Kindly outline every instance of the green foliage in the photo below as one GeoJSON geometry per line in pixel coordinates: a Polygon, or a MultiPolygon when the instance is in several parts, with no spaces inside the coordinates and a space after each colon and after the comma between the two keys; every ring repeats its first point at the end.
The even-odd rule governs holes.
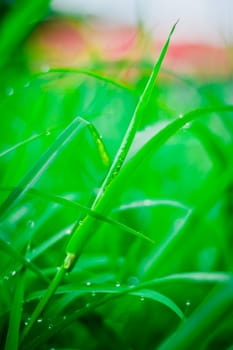
{"type": "Polygon", "coordinates": [[[22,21],[33,11],[38,21],[46,11],[46,0],[31,5],[17,18],[14,5],[6,11],[0,52],[5,52],[0,60],[2,81],[0,93],[1,126],[0,131],[0,195],[1,199],[0,244],[1,257],[0,280],[0,349],[22,349],[228,349],[233,345],[232,328],[232,275],[233,261],[231,251],[232,239],[232,178],[233,123],[232,81],[197,82],[194,78],[185,79],[170,72],[164,72],[169,78],[155,82],[169,43],[169,37],[150,75],[139,65],[139,77],[129,86],[107,77],[103,67],[102,73],[83,69],[52,69],[47,72],[29,73],[21,55],[17,65],[11,54],[17,50],[31,27],[28,23],[22,26],[22,21]],[[20,26],[24,27],[21,32],[14,36],[20,26]]]}

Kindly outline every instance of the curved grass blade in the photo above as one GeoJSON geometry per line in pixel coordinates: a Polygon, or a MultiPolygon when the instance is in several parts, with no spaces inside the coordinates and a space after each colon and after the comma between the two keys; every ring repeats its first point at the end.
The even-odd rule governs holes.
{"type": "MultiPolygon", "coordinates": [[[[167,51],[171,37],[175,29],[177,23],[174,24],[166,42],[163,47],[159,57],[154,67],[146,85],[140,97],[131,120],[122,141],[118,151],[108,172],[94,201],[91,208],[93,209],[102,208],[105,204],[106,196],[102,196],[107,190],[112,182],[117,176],[124,162],[143,116],[143,112],[153,91],[155,81],[158,75],[162,63],[167,51]]],[[[91,228],[94,224],[93,220],[90,216],[86,216],[82,222],[82,224],[77,223],[73,230],[72,237],[69,242],[66,249],[66,257],[64,263],[66,269],[70,270],[79,257],[81,252],[91,233],[91,228]]],[[[107,196],[108,200],[109,196],[107,196]]]]}
{"type": "MultiPolygon", "coordinates": [[[[169,45],[171,37],[175,29],[176,23],[172,29],[157,61],[154,67],[150,77],[143,92],[139,99],[130,123],[118,151],[108,172],[96,197],[92,206],[91,209],[97,209],[99,203],[103,197],[103,194],[119,172],[126,157],[142,118],[144,109],[147,104],[153,90],[154,84],[158,74],[169,45]]],[[[66,248],[66,256],[62,265],[61,270],[70,271],[79,257],[85,244],[88,240],[92,232],[92,228],[94,227],[94,219],[90,216],[86,216],[82,222],[83,223],[77,222],[73,230],[71,238],[66,248]]],[[[39,303],[34,311],[29,325],[23,335],[26,336],[36,320],[45,307],[51,297],[58,286],[61,279],[55,278],[52,283],[54,288],[49,288],[46,294],[39,303]],[[57,283],[56,288],[55,287],[55,283],[57,283]]]]}
{"type": "Polygon", "coordinates": [[[105,146],[101,139],[101,138],[97,130],[93,124],[89,122],[87,122],[87,125],[90,132],[95,142],[103,163],[103,166],[104,164],[107,168],[110,164],[110,159],[105,148],[105,146]]]}
{"type": "Polygon", "coordinates": [[[110,78],[89,70],[76,68],[52,68],[45,72],[40,72],[35,74],[34,77],[36,78],[42,76],[46,76],[53,73],[70,74],[74,74],[88,76],[90,77],[106,83],[109,85],[115,86],[115,87],[126,90],[132,93],[133,93],[129,86],[114,80],[110,78]]]}
{"type": "Polygon", "coordinates": [[[188,212],[191,211],[191,208],[182,203],[181,202],[168,199],[151,199],[147,198],[147,199],[136,201],[131,202],[127,204],[123,204],[115,209],[114,211],[130,210],[132,209],[148,207],[166,206],[173,207],[183,209],[188,212]]]}
{"type": "Polygon", "coordinates": [[[183,350],[193,348],[197,348],[200,344],[200,339],[205,339],[209,334],[217,325],[222,323],[222,319],[226,317],[226,313],[229,312],[232,314],[231,310],[233,306],[233,281],[232,279],[227,282],[216,287],[195,311],[166,342],[159,347],[159,350],[170,350],[171,348],[175,350],[183,350]]]}
{"type": "Polygon", "coordinates": [[[6,342],[4,349],[5,350],[18,350],[20,324],[22,315],[22,311],[24,292],[24,277],[21,272],[17,278],[17,282],[16,284],[14,296],[10,313],[9,325],[8,328],[6,342]]]}
{"type": "MultiPolygon", "coordinates": [[[[144,159],[148,158],[151,154],[155,152],[171,137],[186,124],[203,115],[207,115],[211,113],[224,112],[233,112],[233,105],[228,106],[219,106],[200,108],[187,113],[173,121],[161,130],[144,145],[124,166],[118,176],[115,177],[106,191],[105,195],[101,198],[99,202],[97,203],[99,197],[97,194],[97,198],[93,206],[99,211],[105,211],[110,199],[116,195],[119,188],[122,190],[131,179],[131,174],[142,164],[144,159]]],[[[90,232],[93,225],[93,219],[86,217],[81,226],[77,226],[74,230],[73,236],[68,244],[66,251],[67,253],[67,258],[65,262],[66,268],[70,269],[82,250],[83,245],[85,244],[89,237],[90,232]]],[[[110,175],[111,167],[109,173],[110,175]]]]}
{"type": "Polygon", "coordinates": [[[138,166],[141,165],[144,159],[148,159],[152,153],[154,153],[171,137],[183,127],[187,124],[201,116],[210,114],[211,113],[218,113],[222,112],[225,113],[229,112],[233,112],[233,105],[225,105],[221,106],[206,107],[199,108],[192,111],[184,114],[183,116],[178,118],[166,126],[155,135],[134,155],[127,163],[122,169],[120,175],[116,178],[115,183],[121,181],[122,186],[122,178],[123,176],[125,179],[124,183],[123,181],[124,187],[126,182],[130,179],[130,174],[135,171],[138,166]]]}
{"type": "Polygon", "coordinates": [[[160,274],[166,274],[166,267],[169,262],[169,256],[171,256],[172,252],[177,251],[177,247],[181,246],[184,244],[183,240],[188,237],[187,234],[191,232],[199,225],[200,225],[203,219],[214,205],[221,197],[223,193],[232,181],[233,174],[233,170],[230,166],[222,175],[217,178],[215,176],[214,188],[209,186],[211,179],[207,179],[205,186],[202,193],[205,193],[205,198],[201,197],[199,202],[195,209],[189,214],[181,227],[174,234],[174,232],[164,239],[161,244],[157,247],[155,249],[150,256],[145,259],[141,265],[140,269],[143,274],[143,278],[147,278],[147,276],[151,271],[155,271],[160,274]]]}
{"type": "MultiPolygon", "coordinates": [[[[68,296],[73,295],[74,300],[79,297],[83,295],[93,293],[102,295],[103,293],[103,298],[99,299],[96,301],[90,304],[89,303],[84,307],[73,312],[64,319],[55,323],[52,329],[48,331],[46,330],[42,333],[41,333],[39,338],[28,343],[25,349],[29,349],[42,344],[46,341],[51,337],[55,335],[76,320],[76,319],[105,304],[108,302],[121,297],[125,295],[130,295],[134,296],[147,298],[166,306],[173,312],[181,319],[183,319],[184,315],[180,308],[169,298],[164,295],[160,293],[143,288],[140,288],[140,286],[135,287],[123,287],[125,286],[117,287],[105,286],[85,287],[87,286],[80,287],[80,283],[79,285],[67,285],[59,287],[56,292],[57,295],[62,295],[67,294],[68,296]]],[[[43,291],[39,291],[28,297],[27,301],[31,301],[38,298],[43,295],[43,291]]]]}
{"type": "Polygon", "coordinates": [[[59,154],[72,140],[80,131],[86,125],[81,118],[78,117],[72,121],[61,133],[47,150],[32,167],[26,174],[15,189],[11,193],[8,197],[0,207],[0,219],[8,212],[11,207],[19,201],[26,192],[39,178],[59,154]]]}
{"type": "Polygon", "coordinates": [[[135,109],[129,125],[124,136],[120,146],[115,157],[107,175],[105,179],[93,204],[94,207],[98,201],[101,197],[109,185],[119,172],[128,153],[130,147],[132,143],[141,121],[143,117],[143,112],[148,103],[150,97],[152,93],[156,79],[160,70],[162,63],[167,51],[170,41],[172,35],[175,29],[177,23],[175,23],[161,52],[159,57],[153,68],[152,72],[144,89],[140,97],[135,109]]]}

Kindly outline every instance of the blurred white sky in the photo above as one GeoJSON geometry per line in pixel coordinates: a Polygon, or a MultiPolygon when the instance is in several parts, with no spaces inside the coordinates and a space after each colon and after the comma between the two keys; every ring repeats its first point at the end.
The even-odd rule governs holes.
{"type": "Polygon", "coordinates": [[[133,24],[137,23],[139,14],[146,28],[157,37],[164,39],[167,35],[175,21],[179,18],[180,21],[175,33],[173,40],[179,41],[206,42],[223,45],[233,43],[233,0],[53,0],[52,5],[54,9],[67,13],[88,14],[93,15],[125,24],[133,24]]]}

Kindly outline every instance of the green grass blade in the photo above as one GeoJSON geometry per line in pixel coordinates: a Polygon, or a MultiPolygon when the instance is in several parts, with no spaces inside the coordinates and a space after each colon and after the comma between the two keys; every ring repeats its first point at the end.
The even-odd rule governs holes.
{"type": "Polygon", "coordinates": [[[10,313],[10,317],[7,335],[6,342],[4,350],[18,350],[19,336],[19,332],[22,313],[22,309],[24,293],[24,277],[21,272],[17,278],[17,282],[15,288],[14,296],[10,313]]]}
{"type": "Polygon", "coordinates": [[[125,179],[124,186],[127,182],[127,179],[129,179],[132,172],[134,172],[137,167],[142,164],[143,160],[148,158],[153,152],[153,154],[170,138],[183,127],[187,124],[199,117],[207,115],[211,113],[222,113],[233,112],[233,105],[226,106],[219,106],[207,107],[199,108],[192,111],[184,114],[183,116],[178,118],[174,121],[170,123],[161,130],[148,141],[128,162],[122,169],[122,170],[115,182],[116,183],[121,181],[122,185],[122,177],[126,178],[125,179]]]}
{"type": "MultiPolygon", "coordinates": [[[[37,346],[43,343],[51,337],[55,335],[63,329],[68,326],[79,317],[84,315],[94,309],[105,304],[110,301],[117,299],[125,295],[129,295],[136,296],[143,299],[143,298],[152,300],[161,304],[167,307],[173,312],[181,319],[183,319],[184,315],[181,309],[169,298],[162,294],[155,291],[146,289],[139,285],[136,287],[129,287],[121,286],[116,288],[108,285],[104,285],[91,287],[83,286],[73,284],[71,285],[67,285],[61,286],[57,289],[56,294],[59,295],[63,295],[67,294],[68,296],[72,295],[74,300],[82,296],[87,295],[94,293],[99,295],[103,295],[103,298],[97,300],[86,307],[76,310],[69,315],[66,316],[66,318],[59,322],[59,321],[54,323],[53,328],[49,331],[46,330],[41,334],[40,339],[35,340],[37,342],[31,341],[27,347],[28,349],[33,346],[37,346]]],[[[27,301],[31,301],[38,298],[43,295],[43,291],[39,291],[28,297],[27,301]]]]}
{"type": "Polygon", "coordinates": [[[168,49],[171,37],[175,29],[177,23],[175,23],[162,50],[158,59],[153,68],[152,72],[144,89],[140,97],[135,109],[129,125],[124,136],[120,146],[115,157],[107,175],[95,200],[94,205],[98,202],[99,199],[105,191],[108,186],[116,176],[119,172],[126,157],[128,153],[130,147],[132,143],[141,121],[143,117],[143,112],[148,102],[154,88],[154,85],[162,64],[164,58],[168,49]]]}
{"type": "MultiPolygon", "coordinates": [[[[112,225],[117,228],[124,231],[134,235],[141,239],[147,240],[149,242],[154,243],[154,241],[145,235],[141,232],[134,229],[124,224],[109,217],[105,216],[94,210],[88,207],[77,202],[72,201],[60,196],[41,191],[37,189],[32,188],[28,190],[28,194],[30,195],[34,195],[45,199],[62,205],[65,207],[75,208],[90,216],[108,224],[112,225]]],[[[3,187],[5,188],[0,188],[0,191],[12,191],[12,187],[7,188],[3,187]]]]}
{"type": "Polygon", "coordinates": [[[74,74],[87,76],[103,82],[109,85],[115,86],[115,87],[129,91],[133,94],[133,92],[128,86],[110,78],[89,70],[82,69],[78,68],[52,68],[45,72],[36,73],[33,78],[37,78],[41,76],[43,77],[52,74],[60,73],[61,75],[68,74],[74,74]]]}
{"type": "Polygon", "coordinates": [[[214,328],[219,324],[221,324],[223,318],[226,317],[226,313],[232,310],[233,304],[233,279],[215,288],[210,294],[190,317],[181,326],[163,345],[159,347],[159,350],[170,350],[171,348],[175,350],[183,350],[193,348],[197,348],[200,344],[200,339],[205,339],[214,328]]]}
{"type": "Polygon", "coordinates": [[[215,180],[214,188],[209,188],[209,183],[211,183],[211,180],[207,179],[206,187],[204,188],[202,193],[205,193],[205,198],[200,198],[199,204],[196,207],[186,218],[183,225],[178,231],[168,235],[152,253],[149,257],[146,257],[140,269],[144,275],[145,279],[149,273],[153,271],[159,272],[161,274],[165,274],[166,270],[167,262],[169,263],[169,256],[172,251],[176,251],[178,247],[183,246],[185,238],[188,239],[188,233],[192,232],[196,227],[202,223],[203,219],[214,205],[221,197],[226,190],[229,185],[232,181],[233,172],[231,168],[226,170],[223,174],[216,179],[215,180]]]}
{"type": "Polygon", "coordinates": [[[72,140],[80,131],[86,124],[78,117],[71,122],[67,127],[57,138],[47,150],[32,167],[26,174],[15,189],[11,193],[8,197],[3,203],[0,208],[0,219],[4,216],[12,206],[18,202],[26,192],[40,177],[48,167],[56,158],[59,154],[72,140]]]}
{"type": "Polygon", "coordinates": [[[1,237],[0,239],[0,250],[1,250],[5,253],[11,257],[21,265],[21,264],[29,269],[34,273],[42,280],[47,284],[51,282],[36,265],[22,255],[13,247],[9,244],[5,242],[1,237]]]}
{"type": "Polygon", "coordinates": [[[0,152],[0,157],[3,157],[16,150],[38,139],[44,136],[47,136],[48,132],[51,133],[55,130],[57,129],[57,128],[55,129],[50,129],[49,131],[47,130],[38,134],[34,135],[33,135],[22,141],[0,152]]]}
{"type": "Polygon", "coordinates": [[[25,1],[16,2],[14,3],[13,10],[9,11],[4,18],[0,30],[0,36],[1,40],[0,47],[0,69],[4,66],[10,58],[13,52],[20,43],[26,36],[39,20],[41,20],[48,10],[48,6],[51,0],[28,1],[24,0],[25,1]]]}
{"type": "Polygon", "coordinates": [[[191,208],[182,203],[178,201],[166,199],[150,199],[148,198],[146,199],[123,204],[115,209],[113,210],[115,211],[119,211],[132,209],[139,208],[151,207],[162,206],[166,206],[178,208],[183,209],[188,212],[192,209],[191,208]]]}
{"type": "Polygon", "coordinates": [[[63,266],[62,267],[58,269],[56,274],[54,278],[50,284],[47,290],[45,295],[40,301],[33,313],[30,320],[29,324],[23,329],[20,339],[20,343],[21,343],[25,340],[24,339],[28,334],[38,318],[41,313],[44,309],[51,298],[54,294],[65,273],[65,270],[63,266]]]}
{"type": "MultiPolygon", "coordinates": [[[[106,192],[112,182],[117,176],[128,153],[128,152],[143,116],[144,109],[147,104],[153,90],[155,81],[168,48],[171,37],[175,29],[176,23],[172,29],[157,61],[149,78],[145,88],[140,97],[131,120],[122,141],[118,151],[108,172],[96,197],[92,206],[92,209],[102,208],[106,203],[106,192]]],[[[93,219],[88,216],[83,219],[81,226],[79,223],[75,226],[70,240],[67,246],[66,251],[67,255],[65,259],[65,266],[67,270],[71,269],[75,262],[78,258],[91,233],[91,228],[94,224],[93,219]]],[[[108,201],[110,192],[109,191],[107,198],[108,201]]]]}

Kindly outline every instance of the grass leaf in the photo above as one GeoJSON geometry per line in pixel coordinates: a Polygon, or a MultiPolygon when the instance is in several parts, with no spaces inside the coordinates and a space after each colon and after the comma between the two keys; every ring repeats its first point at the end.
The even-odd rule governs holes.
{"type": "Polygon", "coordinates": [[[18,273],[17,280],[17,281],[14,292],[14,296],[10,313],[10,317],[8,329],[7,334],[6,342],[4,350],[18,350],[19,335],[20,325],[22,314],[22,310],[24,291],[24,277],[22,273],[18,273]]]}
{"type": "Polygon", "coordinates": [[[29,188],[31,188],[48,167],[56,158],[59,154],[80,131],[86,124],[78,117],[71,122],[61,133],[57,138],[47,150],[32,167],[23,178],[15,189],[11,193],[1,206],[0,209],[0,219],[8,212],[11,207],[19,201],[29,188]]]}

